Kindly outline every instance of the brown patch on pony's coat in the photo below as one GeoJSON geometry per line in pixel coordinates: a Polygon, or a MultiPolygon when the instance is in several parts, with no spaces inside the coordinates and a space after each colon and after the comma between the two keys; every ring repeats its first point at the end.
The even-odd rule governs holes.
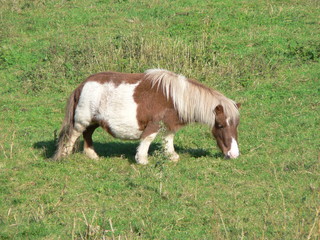
{"type": "Polygon", "coordinates": [[[115,137],[115,135],[111,130],[111,129],[106,121],[97,121],[94,119],[93,118],[93,122],[99,124],[99,126],[100,126],[107,132],[112,136],[115,137]]]}
{"type": "Polygon", "coordinates": [[[90,76],[86,79],[84,83],[92,81],[99,82],[97,83],[103,84],[109,82],[110,82],[114,83],[116,87],[123,83],[134,84],[136,83],[143,78],[145,74],[143,73],[129,73],[109,72],[99,72],[101,73],[94,74],[90,76]]]}
{"type": "Polygon", "coordinates": [[[191,122],[198,122],[207,124],[213,128],[215,121],[215,117],[212,111],[219,105],[223,106],[225,115],[233,119],[239,118],[239,113],[235,102],[219,92],[209,88],[194,80],[188,79],[181,75],[179,75],[169,71],[160,69],[152,69],[146,71],[146,77],[151,82],[152,86],[162,90],[167,99],[172,99],[174,106],[180,117],[182,122],[190,123],[191,122]]]}
{"type": "Polygon", "coordinates": [[[91,148],[93,147],[93,143],[92,136],[93,132],[99,127],[99,124],[93,124],[86,128],[87,129],[83,132],[84,144],[84,148],[91,148]]]}
{"type": "Polygon", "coordinates": [[[180,120],[177,112],[174,108],[174,105],[171,98],[167,99],[163,92],[155,87],[153,87],[151,83],[147,78],[143,78],[139,85],[135,88],[134,99],[138,106],[137,111],[137,118],[140,130],[144,131],[141,138],[143,138],[149,135],[158,131],[160,127],[160,123],[161,121],[165,124],[169,131],[177,131],[183,124],[180,120]]]}

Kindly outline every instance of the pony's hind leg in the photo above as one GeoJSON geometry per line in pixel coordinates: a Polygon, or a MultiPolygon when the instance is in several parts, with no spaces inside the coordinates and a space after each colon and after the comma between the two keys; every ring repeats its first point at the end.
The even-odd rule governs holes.
{"type": "Polygon", "coordinates": [[[174,133],[172,132],[167,132],[164,137],[165,147],[164,145],[166,154],[168,154],[170,160],[174,162],[177,162],[179,160],[179,156],[175,151],[173,141],[174,137],[174,133]]]}
{"type": "Polygon", "coordinates": [[[64,157],[71,154],[74,148],[75,143],[81,134],[83,132],[79,131],[76,131],[78,130],[73,129],[70,136],[64,146],[63,153],[62,151],[62,156],[64,157]]]}
{"type": "Polygon", "coordinates": [[[92,135],[96,128],[97,128],[100,126],[97,124],[93,125],[91,125],[87,127],[85,131],[83,132],[84,144],[84,152],[89,158],[94,159],[98,159],[99,157],[95,151],[93,147],[92,135]]]}

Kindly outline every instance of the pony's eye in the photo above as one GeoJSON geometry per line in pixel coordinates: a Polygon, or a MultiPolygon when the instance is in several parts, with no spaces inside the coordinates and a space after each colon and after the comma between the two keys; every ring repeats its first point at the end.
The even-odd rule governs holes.
{"type": "Polygon", "coordinates": [[[216,127],[219,128],[223,128],[223,125],[219,124],[218,123],[216,127]]]}

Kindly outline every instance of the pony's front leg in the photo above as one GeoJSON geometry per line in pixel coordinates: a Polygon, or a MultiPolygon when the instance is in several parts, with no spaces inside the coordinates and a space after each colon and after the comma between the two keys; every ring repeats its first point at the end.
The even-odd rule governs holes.
{"type": "Polygon", "coordinates": [[[138,145],[136,156],[135,154],[135,159],[138,164],[140,164],[144,165],[148,164],[148,153],[149,147],[151,143],[155,138],[157,134],[157,132],[155,133],[153,133],[142,139],[139,146],[138,145]]]}
{"type": "Polygon", "coordinates": [[[164,145],[166,154],[168,154],[170,160],[174,162],[177,162],[179,160],[179,156],[175,151],[173,141],[174,137],[174,133],[172,132],[168,132],[164,137],[164,145]]]}

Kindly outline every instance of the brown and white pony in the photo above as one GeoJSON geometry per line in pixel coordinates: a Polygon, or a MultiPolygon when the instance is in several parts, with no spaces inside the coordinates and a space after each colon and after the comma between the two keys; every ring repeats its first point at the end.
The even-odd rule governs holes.
{"type": "Polygon", "coordinates": [[[84,154],[93,159],[99,158],[93,148],[92,133],[100,126],[113,136],[117,138],[131,140],[141,139],[141,141],[135,156],[136,162],[140,164],[148,164],[147,158],[149,146],[159,131],[162,124],[167,130],[164,136],[166,152],[172,161],[178,161],[179,155],[175,152],[173,142],[174,135],[177,130],[188,123],[197,122],[209,125],[220,149],[227,158],[237,158],[239,154],[237,139],[237,127],[239,123],[239,105],[218,92],[207,87],[196,81],[166,70],[158,69],[152,69],[142,73],[130,73],[104,72],[95,74],[89,77],[75,89],[69,98],[66,108],[66,115],[59,136],[57,149],[53,159],[57,160],[72,153],[76,141],[82,133],[84,140],[84,154]]]}

